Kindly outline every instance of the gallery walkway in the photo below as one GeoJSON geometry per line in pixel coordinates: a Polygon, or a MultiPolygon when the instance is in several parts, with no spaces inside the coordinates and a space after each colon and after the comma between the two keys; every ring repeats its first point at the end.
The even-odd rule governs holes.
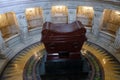
{"type": "MultiPolygon", "coordinates": [[[[17,54],[8,64],[2,74],[0,78],[0,80],[23,80],[23,74],[24,76],[23,72],[24,74],[27,65],[26,65],[30,59],[33,55],[37,58],[35,59],[38,60],[42,59],[44,52],[45,54],[44,50],[45,52],[44,45],[41,43],[36,43],[26,48],[17,54]],[[39,51],[39,55],[38,53],[39,51]]],[[[85,42],[84,46],[83,47],[82,51],[81,51],[84,56],[89,56],[89,54],[95,57],[96,61],[98,61],[98,62],[100,66],[103,70],[104,80],[119,80],[120,78],[120,63],[111,55],[105,50],[99,46],[94,44],[90,42],[85,42]]],[[[38,79],[38,75],[39,77],[40,75],[36,73],[36,75],[33,68],[35,67],[33,66],[30,68],[29,68],[27,76],[26,77],[28,78],[24,78],[24,79],[28,80],[26,79],[33,80],[40,80],[40,76],[38,79]],[[34,74],[29,74],[32,73],[34,74]],[[37,75],[37,79],[36,77],[37,75]]],[[[35,64],[35,62],[31,62],[31,64],[35,64]]],[[[96,68],[97,70],[97,67],[96,68]]]]}

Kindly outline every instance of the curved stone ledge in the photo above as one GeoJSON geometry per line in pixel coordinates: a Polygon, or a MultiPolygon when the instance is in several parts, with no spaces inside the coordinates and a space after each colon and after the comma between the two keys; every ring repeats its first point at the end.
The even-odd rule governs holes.
{"type": "MultiPolygon", "coordinates": [[[[11,48],[13,51],[13,53],[9,54],[13,56],[8,56],[9,60],[10,59],[15,55],[21,50],[30,45],[41,40],[41,29],[43,28],[35,28],[37,29],[33,29],[29,31],[29,33],[30,35],[28,36],[32,38],[28,39],[27,39],[26,43],[23,43],[20,38],[20,35],[16,35],[12,37],[5,41],[7,42],[4,43],[7,43],[9,48],[11,48]]],[[[99,37],[94,36],[89,28],[88,29],[86,28],[88,32],[87,32],[86,36],[87,34],[88,41],[92,42],[102,47],[112,54],[115,54],[115,50],[116,50],[113,45],[114,43],[114,38],[109,35],[102,33],[102,36],[97,36],[99,37]]]]}
{"type": "MultiPolygon", "coordinates": [[[[4,59],[0,59],[1,62],[2,60],[2,63],[0,65],[0,75],[3,69],[12,58],[19,52],[25,48],[35,43],[40,41],[41,37],[39,30],[35,31],[37,32],[33,31],[37,34],[35,34],[29,37],[33,37],[29,40],[28,38],[28,43],[23,43],[20,38],[20,35],[15,35],[7,39],[5,42],[7,44],[7,48],[11,48],[7,51],[9,53],[5,53],[6,58],[4,59]]],[[[31,30],[31,32],[32,32],[32,31],[31,30]]]]}
{"type": "Polygon", "coordinates": [[[6,39],[5,42],[7,47],[12,47],[19,43],[20,41],[20,34],[18,34],[11,36],[11,37],[6,39]]]}
{"type": "Polygon", "coordinates": [[[118,50],[116,49],[114,45],[115,39],[116,38],[112,35],[108,33],[99,33],[99,36],[96,36],[92,33],[90,32],[86,34],[88,39],[88,41],[89,41],[100,46],[106,50],[110,53],[115,57],[116,57],[116,58],[120,63],[120,54],[118,54],[118,50]]]}
{"type": "Polygon", "coordinates": [[[40,34],[41,33],[42,27],[37,27],[37,28],[29,30],[29,31],[30,36],[34,35],[33,36],[37,34],[40,34]]]}
{"type": "MultiPolygon", "coordinates": [[[[84,51],[83,51],[85,56],[86,55],[87,55],[88,50],[91,54],[92,54],[98,59],[100,63],[97,64],[101,64],[101,66],[105,69],[103,69],[105,73],[103,77],[106,79],[104,80],[108,80],[110,78],[113,80],[119,80],[119,76],[120,78],[119,74],[115,74],[120,72],[118,71],[120,70],[118,70],[120,66],[119,62],[111,55],[108,52],[97,45],[94,44],[90,42],[85,42],[85,44],[83,46],[84,51]],[[112,74],[109,74],[110,73],[112,74]],[[117,77],[114,77],[115,76],[117,77]]],[[[39,43],[37,44],[31,45],[31,46],[23,50],[15,57],[13,59],[8,65],[4,71],[2,76],[1,77],[2,80],[7,80],[11,79],[15,78],[13,79],[18,79],[18,75],[20,79],[21,80],[23,80],[23,71],[25,67],[24,67],[25,65],[32,55],[36,55],[34,56],[37,57],[42,56],[42,54],[39,55],[35,54],[39,51],[43,50],[44,48],[43,44],[42,46],[41,43],[39,43]],[[20,64],[22,63],[23,65],[20,64]]],[[[98,71],[102,71],[100,70],[98,70],[98,66],[96,66],[96,70],[98,71]]],[[[100,74],[95,74],[98,75],[100,74]]],[[[31,76],[30,77],[31,79],[31,76]]]]}

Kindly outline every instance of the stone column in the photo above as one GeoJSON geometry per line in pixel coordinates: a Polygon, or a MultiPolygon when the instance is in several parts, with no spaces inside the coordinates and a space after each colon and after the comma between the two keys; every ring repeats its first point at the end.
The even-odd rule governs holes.
{"type": "Polygon", "coordinates": [[[95,8],[94,11],[94,16],[92,29],[92,33],[96,36],[100,35],[99,34],[101,24],[103,20],[102,18],[103,14],[103,9],[97,8],[95,8]]]}
{"type": "Polygon", "coordinates": [[[30,39],[30,36],[28,32],[28,26],[27,21],[25,15],[25,13],[20,13],[22,14],[17,14],[16,17],[17,15],[18,25],[20,29],[20,33],[21,41],[24,43],[28,43],[29,40],[27,39],[30,39]]]}
{"type": "Polygon", "coordinates": [[[116,53],[120,53],[120,26],[116,33],[116,36],[114,44],[114,48],[116,49],[116,53]]]}
{"type": "Polygon", "coordinates": [[[68,23],[70,23],[76,21],[76,9],[68,9],[68,23]]]}

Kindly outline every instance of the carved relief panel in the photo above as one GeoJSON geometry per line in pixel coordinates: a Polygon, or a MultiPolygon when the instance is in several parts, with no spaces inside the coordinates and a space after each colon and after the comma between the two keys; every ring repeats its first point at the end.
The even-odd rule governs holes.
{"type": "Polygon", "coordinates": [[[77,8],[77,13],[76,11],[77,16],[76,14],[77,20],[78,20],[82,22],[82,24],[83,24],[87,27],[92,27],[92,22],[94,14],[94,12],[93,7],[79,6],[77,8]]]}
{"type": "Polygon", "coordinates": [[[26,9],[26,12],[25,12],[28,24],[28,29],[32,29],[37,27],[41,27],[43,24],[43,12],[41,8],[30,8],[26,9]]]}
{"type": "Polygon", "coordinates": [[[51,17],[52,15],[52,22],[55,23],[67,23],[68,21],[68,10],[66,6],[52,6],[51,13],[52,13],[51,17]]]}

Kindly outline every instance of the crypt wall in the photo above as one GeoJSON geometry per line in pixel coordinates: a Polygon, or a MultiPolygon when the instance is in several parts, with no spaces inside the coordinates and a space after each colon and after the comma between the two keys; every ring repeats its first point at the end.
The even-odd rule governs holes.
{"type": "Polygon", "coordinates": [[[74,1],[70,0],[65,0],[67,1],[61,0],[62,1],[50,0],[37,0],[33,1],[27,0],[17,0],[11,1],[3,0],[1,4],[0,2],[0,32],[1,30],[0,39],[0,46],[1,54],[4,55],[3,57],[7,58],[7,62],[8,61],[13,57],[21,50],[30,45],[41,40],[41,32],[42,26],[45,21],[50,21],[56,23],[70,23],[76,20],[80,20],[85,26],[87,30],[86,37],[87,35],[88,41],[89,41],[101,46],[107,50],[120,61],[119,56],[118,56],[120,52],[120,23],[120,6],[115,1],[113,5],[111,2],[103,1],[97,1],[91,0],[93,1],[85,0],[86,1],[78,0],[74,1]]]}

